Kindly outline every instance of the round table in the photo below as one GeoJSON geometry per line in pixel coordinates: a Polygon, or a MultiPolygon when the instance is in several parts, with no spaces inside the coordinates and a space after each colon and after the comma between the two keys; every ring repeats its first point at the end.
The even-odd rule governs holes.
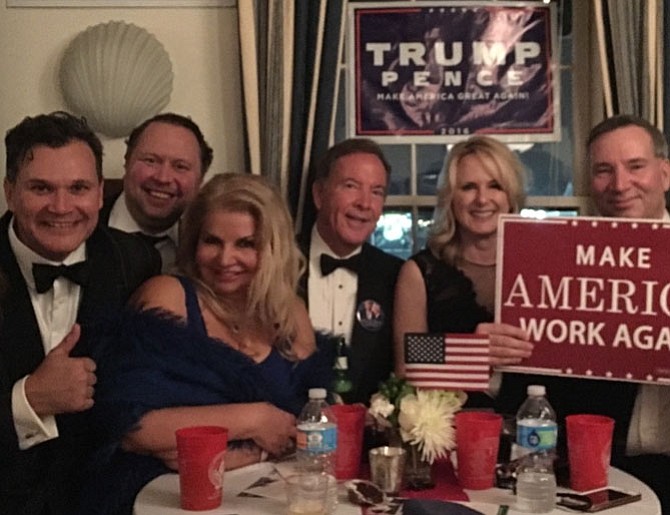
{"type": "MultiPolygon", "coordinates": [[[[274,463],[260,463],[225,473],[223,502],[221,507],[213,510],[198,512],[204,515],[277,515],[285,512],[285,500],[283,486],[280,481],[252,486],[261,478],[276,474],[274,463]],[[245,495],[239,496],[242,491],[245,495]]],[[[182,510],[179,505],[179,480],[177,474],[166,474],[155,479],[145,486],[137,496],[134,508],[134,515],[182,515],[195,512],[182,510]]],[[[642,501],[606,510],[606,515],[624,515],[634,513],[638,515],[661,515],[660,502],[649,487],[634,477],[616,468],[611,468],[609,472],[609,486],[642,494],[642,501]]],[[[494,488],[486,490],[465,490],[471,501],[462,503],[487,515],[497,515],[502,504],[509,506],[508,515],[524,515],[514,509],[515,497],[511,491],[494,488]]],[[[346,502],[346,497],[342,496],[334,515],[361,515],[361,509],[346,502]]],[[[550,513],[556,515],[565,515],[567,512],[556,509],[550,513]]],[[[282,474],[287,473],[278,465],[282,474]]]]}
{"type": "MultiPolygon", "coordinates": [[[[611,515],[629,515],[633,513],[637,515],[661,515],[661,505],[655,494],[646,484],[634,477],[618,469],[611,467],[609,471],[609,486],[615,488],[636,493],[640,493],[642,497],[640,501],[618,507],[608,509],[602,514],[611,515]]],[[[514,509],[515,497],[511,490],[494,488],[486,490],[465,490],[470,499],[470,503],[462,503],[487,514],[496,514],[499,506],[507,504],[510,508],[507,515],[529,515],[514,509]]],[[[550,515],[566,515],[567,511],[554,509],[550,515]]]]}

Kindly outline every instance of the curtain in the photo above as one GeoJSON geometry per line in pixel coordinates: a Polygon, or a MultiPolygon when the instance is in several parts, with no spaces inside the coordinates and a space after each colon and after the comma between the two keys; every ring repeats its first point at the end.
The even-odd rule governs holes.
{"type": "MultiPolygon", "coordinates": [[[[665,27],[670,27],[670,7],[668,0],[664,0],[663,5],[664,6],[663,13],[663,49],[670,49],[670,30],[666,30],[665,27]]],[[[664,128],[670,128],[670,99],[667,93],[664,92],[663,97],[664,97],[663,108],[664,128]]],[[[664,59],[663,66],[663,77],[670,77],[670,59],[664,59]]]]}
{"type": "Polygon", "coordinates": [[[279,186],[296,220],[296,229],[312,225],[314,217],[311,198],[311,188],[313,164],[325,152],[332,142],[339,64],[341,60],[343,27],[346,2],[341,0],[238,0],[239,27],[244,98],[244,114],[248,159],[251,172],[267,176],[279,186]]]}
{"type": "Polygon", "coordinates": [[[283,176],[287,166],[287,140],[290,134],[289,120],[291,80],[292,67],[290,58],[293,52],[293,1],[271,0],[257,2],[253,0],[238,0],[238,18],[242,71],[245,127],[249,166],[251,173],[267,175],[285,194],[286,186],[283,176]]]}
{"type": "Polygon", "coordinates": [[[626,0],[593,0],[598,54],[603,87],[602,92],[602,100],[605,117],[617,114],[633,114],[643,117],[662,129],[664,116],[663,101],[663,0],[646,0],[642,2],[626,0]]]}

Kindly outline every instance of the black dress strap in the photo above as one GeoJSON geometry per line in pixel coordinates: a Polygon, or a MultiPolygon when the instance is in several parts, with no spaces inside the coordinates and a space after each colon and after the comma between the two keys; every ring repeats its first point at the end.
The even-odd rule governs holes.
{"type": "Polygon", "coordinates": [[[477,303],[475,290],[471,280],[457,268],[438,259],[427,248],[410,258],[416,262],[424,279],[427,299],[427,320],[429,332],[446,333],[473,333],[479,323],[493,321],[493,315],[482,306],[477,303]]]}
{"type": "Polygon", "coordinates": [[[189,278],[179,275],[174,276],[180,281],[185,293],[185,303],[187,314],[187,326],[199,335],[207,336],[207,333],[201,310],[198,301],[197,292],[195,286],[189,278]]]}

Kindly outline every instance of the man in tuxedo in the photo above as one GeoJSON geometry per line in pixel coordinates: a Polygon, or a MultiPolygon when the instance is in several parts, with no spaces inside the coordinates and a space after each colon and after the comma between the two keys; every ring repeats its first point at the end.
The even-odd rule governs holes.
{"type": "Polygon", "coordinates": [[[154,245],[161,255],[163,272],[169,271],[174,264],[178,239],[178,222],[187,205],[193,200],[213,159],[213,153],[197,124],[187,117],[172,113],[163,113],[146,120],[132,131],[127,141],[127,149],[125,155],[125,170],[122,192],[105,199],[100,218],[101,223],[129,233],[137,233],[154,245]]]}
{"type": "Polygon", "coordinates": [[[4,189],[9,210],[0,220],[0,266],[7,286],[1,299],[0,360],[0,513],[65,515],[74,512],[70,503],[76,491],[81,464],[91,435],[86,430],[86,412],[93,404],[96,365],[89,355],[94,349],[85,337],[88,328],[106,314],[121,307],[135,288],[146,279],[159,272],[160,260],[155,250],[138,237],[110,229],[96,228],[102,200],[102,145],[85,121],[63,112],[26,118],[5,136],[7,162],[4,189]]]}
{"type": "Polygon", "coordinates": [[[391,331],[395,283],[402,261],[367,243],[382,213],[388,185],[390,167],[378,145],[368,139],[349,139],[330,148],[319,163],[312,191],[317,213],[316,224],[301,243],[309,261],[305,287],[310,315],[314,328],[345,337],[349,362],[349,372],[354,385],[351,402],[369,402],[371,394],[377,390],[379,382],[385,380],[393,369],[393,351],[391,331]],[[374,312],[374,317],[365,315],[374,312]]]}
{"type": "MultiPolygon", "coordinates": [[[[660,498],[664,513],[670,514],[670,433],[670,385],[640,385],[628,382],[529,376],[505,374],[500,401],[505,404],[501,409],[508,412],[519,406],[525,396],[524,386],[535,383],[546,385],[550,401],[560,417],[576,413],[593,413],[609,416],[615,419],[612,464],[638,477],[650,486],[660,498]]],[[[646,120],[631,115],[617,115],[601,122],[592,129],[587,140],[588,170],[591,197],[599,214],[606,217],[670,220],[665,204],[665,194],[670,187],[670,164],[668,160],[668,145],[663,134],[646,120]]]]}

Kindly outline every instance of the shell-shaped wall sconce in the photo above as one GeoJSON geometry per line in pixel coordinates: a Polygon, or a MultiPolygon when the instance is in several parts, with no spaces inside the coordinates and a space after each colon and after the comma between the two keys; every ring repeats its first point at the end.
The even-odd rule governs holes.
{"type": "Polygon", "coordinates": [[[121,21],[111,21],[89,27],[75,38],[66,49],[60,66],[60,82],[65,101],[72,111],[85,117],[92,129],[111,137],[127,137],[132,129],[146,119],[160,112],[168,103],[172,90],[173,73],[170,58],[163,46],[155,37],[144,29],[121,21]]]}

